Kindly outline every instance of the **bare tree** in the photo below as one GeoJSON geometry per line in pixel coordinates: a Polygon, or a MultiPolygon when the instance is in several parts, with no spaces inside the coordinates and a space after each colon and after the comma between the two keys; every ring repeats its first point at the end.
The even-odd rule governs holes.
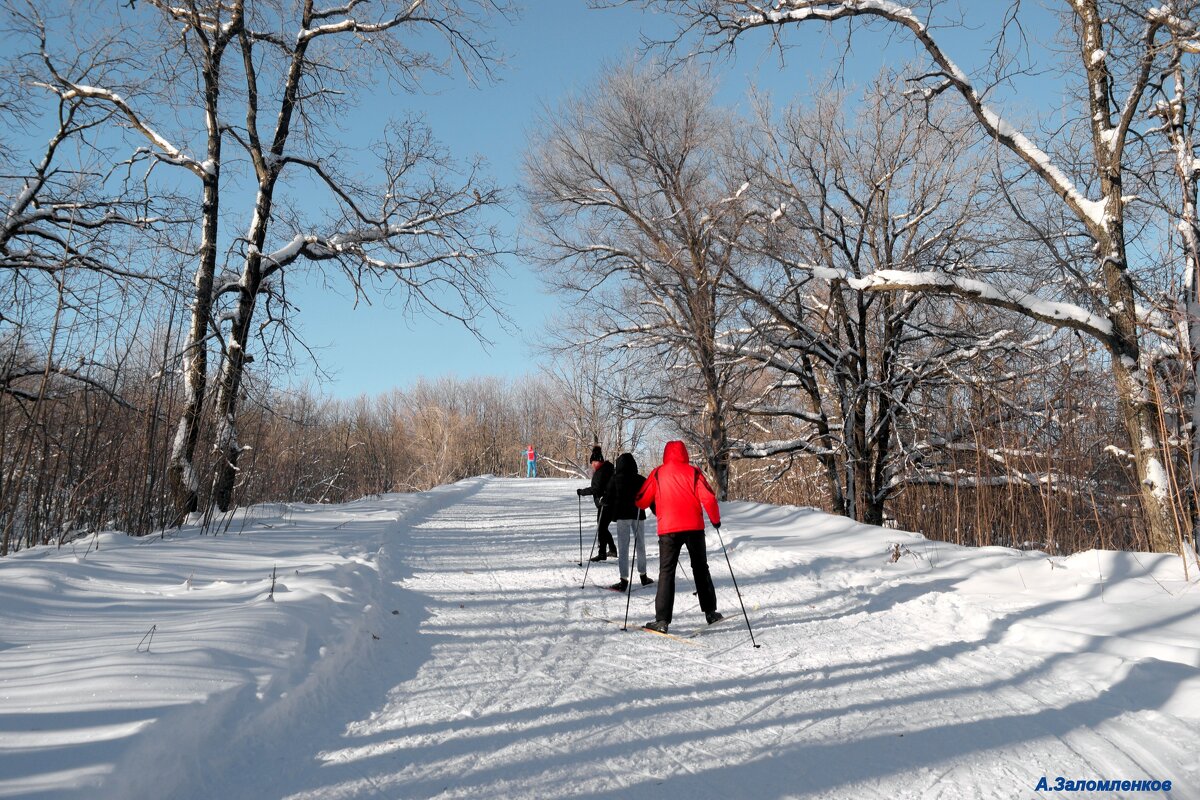
{"type": "MultiPolygon", "coordinates": [[[[158,200],[133,173],[139,157],[102,135],[113,114],[85,97],[44,89],[57,87],[47,49],[47,25],[34,5],[8,2],[0,7],[14,50],[0,67],[6,90],[0,98],[6,133],[12,136],[4,153],[0,187],[4,215],[0,219],[0,296],[0,420],[21,419],[24,424],[0,426],[0,555],[47,529],[50,517],[64,511],[62,502],[43,502],[63,489],[53,468],[66,448],[54,414],[74,404],[76,394],[95,400],[97,406],[130,408],[121,391],[121,363],[103,363],[106,337],[120,338],[139,325],[138,307],[172,282],[138,265],[139,237],[170,225],[172,219],[157,212],[158,200]]],[[[115,70],[110,41],[103,38],[73,52],[73,79],[80,81],[103,80],[115,70]]]]}
{"type": "MultiPolygon", "coordinates": [[[[168,472],[175,496],[176,524],[198,507],[199,477],[194,461],[207,388],[209,343],[213,332],[213,284],[218,264],[225,127],[222,116],[221,92],[227,79],[224,58],[229,45],[237,40],[245,21],[244,0],[186,0],[179,4],[147,0],[140,13],[126,12],[132,21],[155,15],[164,35],[172,40],[166,53],[184,62],[183,68],[171,71],[156,89],[146,75],[126,75],[127,69],[115,72],[105,80],[84,80],[61,69],[42,41],[42,55],[51,79],[48,86],[65,100],[84,101],[106,109],[111,118],[142,142],[138,153],[158,163],[180,168],[198,181],[200,238],[194,256],[189,330],[181,349],[185,399],[174,438],[168,472]],[[177,105],[198,108],[204,124],[203,157],[192,154],[188,143],[192,138],[186,130],[172,136],[154,116],[169,117],[162,110],[177,105]]],[[[113,39],[108,46],[119,60],[146,44],[137,36],[127,40],[113,39]]]]}
{"type": "Polygon", "coordinates": [[[266,0],[187,0],[179,4],[151,1],[129,12],[134,22],[161,23],[163,60],[176,69],[154,97],[170,99],[153,107],[141,83],[132,87],[144,95],[74,80],[46,58],[54,89],[65,99],[83,98],[108,107],[113,117],[146,142],[146,153],[156,161],[181,167],[200,179],[200,231],[189,334],[183,349],[186,400],[173,447],[171,471],[179,517],[196,508],[200,485],[194,457],[208,380],[208,347],[217,339],[222,355],[214,402],[216,448],[219,456],[212,497],[221,509],[230,506],[240,450],[236,434],[236,416],[251,333],[286,324],[289,310],[280,273],[293,262],[327,262],[338,267],[358,292],[400,290],[413,305],[457,318],[473,330],[476,317],[490,308],[488,273],[499,250],[493,230],[479,218],[481,210],[499,203],[499,193],[480,178],[477,165],[455,166],[423,127],[411,121],[388,128],[377,153],[379,179],[365,182],[340,163],[350,161],[327,130],[364,89],[386,79],[410,87],[421,73],[442,68],[441,56],[411,44],[425,28],[443,41],[449,57],[471,69],[489,69],[495,55],[480,33],[484,16],[508,10],[503,0],[422,0],[369,9],[359,2],[321,7],[309,0],[298,7],[266,0]],[[249,157],[254,193],[244,234],[230,248],[241,267],[222,271],[218,262],[221,214],[239,186],[222,182],[224,138],[231,137],[249,157]],[[287,181],[312,181],[328,190],[330,212],[325,220],[305,220],[291,211],[285,193],[287,181]],[[204,158],[188,155],[189,132],[184,126],[174,138],[150,118],[161,108],[172,109],[184,120],[202,120],[204,158]],[[274,104],[271,126],[260,124],[260,111],[274,104]],[[239,115],[224,98],[230,89],[243,106],[239,115]],[[267,309],[266,325],[254,321],[260,305],[267,309]],[[231,64],[227,54],[232,44],[241,58],[231,64]]]}
{"type": "Polygon", "coordinates": [[[925,3],[926,12],[900,3],[841,0],[782,0],[767,7],[750,0],[649,0],[648,5],[656,5],[681,15],[685,30],[695,31],[714,48],[732,47],[745,32],[760,28],[778,31],[787,25],[865,18],[907,31],[931,59],[930,66],[917,80],[927,98],[949,91],[960,99],[985,134],[1016,157],[1042,186],[1053,192],[1094,243],[1095,256],[1090,280],[1100,285],[1099,306],[1095,311],[1021,289],[935,271],[888,271],[866,277],[857,286],[870,291],[916,291],[950,294],[1014,311],[1050,325],[1076,330],[1101,342],[1110,352],[1112,373],[1131,452],[1135,458],[1143,519],[1155,551],[1177,550],[1182,540],[1172,512],[1172,489],[1159,422],[1159,408],[1139,324],[1136,279],[1131,271],[1126,239],[1129,198],[1125,185],[1130,176],[1127,147],[1144,112],[1150,78],[1165,56],[1164,41],[1173,37],[1193,42],[1195,23],[1174,14],[1171,5],[1142,8],[1098,0],[1072,0],[1064,18],[1064,30],[1076,41],[1077,55],[1074,72],[1086,86],[1077,117],[1088,132],[1089,146],[1073,177],[1029,137],[997,113],[978,84],[951,59],[929,21],[938,4],[925,3]],[[1088,187],[1099,193],[1099,200],[1088,196],[1088,187]]]}
{"type": "Polygon", "coordinates": [[[656,379],[634,404],[648,412],[669,419],[698,443],[721,497],[727,492],[733,394],[741,373],[718,346],[732,309],[724,302],[722,282],[738,253],[732,244],[740,224],[732,202],[739,188],[726,186],[718,162],[719,133],[724,126],[697,76],[659,76],[629,68],[611,69],[600,86],[563,103],[562,108],[539,122],[537,138],[526,159],[527,186],[534,221],[542,236],[544,274],[552,287],[579,302],[593,342],[605,342],[609,349],[626,349],[631,370],[653,371],[656,379]]]}
{"type": "Polygon", "coordinates": [[[493,0],[391,3],[372,13],[357,3],[325,8],[307,0],[297,9],[263,4],[239,36],[245,85],[245,123],[230,130],[253,163],[256,193],[250,222],[238,248],[243,263],[237,276],[216,289],[234,295],[215,404],[216,446],[220,456],[214,483],[214,501],[222,510],[230,506],[241,448],[236,433],[236,416],[250,336],[261,297],[275,297],[287,308],[272,277],[298,259],[336,263],[359,292],[368,289],[371,281],[385,279],[417,303],[451,315],[470,326],[482,311],[491,307],[487,274],[499,252],[493,231],[480,221],[478,212],[499,202],[499,191],[481,182],[473,166],[455,181],[446,158],[422,127],[414,124],[392,130],[382,153],[381,181],[372,187],[351,180],[321,155],[322,129],[344,105],[343,96],[370,67],[374,81],[386,76],[407,83],[436,64],[431,54],[408,47],[403,35],[425,28],[442,37],[452,55],[467,65],[488,66],[489,48],[475,33],[482,10],[502,10],[493,0]],[[279,231],[276,195],[286,171],[301,171],[328,189],[338,211],[326,222],[279,231]],[[264,129],[259,113],[272,102],[275,107],[273,125],[264,129]],[[449,290],[461,311],[442,303],[438,291],[449,290]],[[281,246],[267,247],[272,236],[281,246]]]}
{"type": "Polygon", "coordinates": [[[752,459],[804,452],[822,463],[833,511],[881,525],[889,497],[917,476],[934,438],[916,435],[914,420],[928,414],[927,402],[959,383],[980,387],[1013,379],[1011,372],[989,375],[973,366],[984,359],[1030,347],[1020,328],[992,311],[969,314],[921,293],[868,293],[844,280],[818,281],[813,267],[829,269],[853,279],[887,270],[984,271],[1002,246],[1001,222],[987,212],[993,201],[971,150],[970,130],[942,113],[937,128],[905,100],[889,95],[894,76],[885,74],[860,99],[834,90],[815,101],[811,109],[795,108],[777,122],[765,107],[759,114],[757,148],[741,147],[749,184],[747,212],[760,234],[752,247],[774,266],[730,271],[733,288],[753,302],[745,312],[751,337],[734,352],[763,366],[774,377],[759,394],[742,398],[739,408],[775,437],[745,444],[739,454],[752,459]],[[764,426],[761,421],[781,418],[795,424],[764,426]]]}
{"type": "Polygon", "coordinates": [[[196,173],[202,185],[201,232],[187,337],[182,348],[185,401],[172,445],[169,473],[175,495],[177,525],[189,513],[197,510],[199,499],[199,479],[195,463],[195,454],[207,389],[209,340],[213,330],[213,285],[217,269],[222,187],[223,146],[225,131],[222,115],[221,91],[226,72],[223,63],[227,48],[243,34],[246,10],[244,1],[193,0],[177,5],[159,0],[149,0],[149,5],[182,28],[185,55],[194,60],[200,83],[199,92],[205,127],[205,157],[196,173]]]}
{"type": "MultiPolygon", "coordinates": [[[[627,364],[602,348],[572,343],[547,352],[548,363],[542,369],[551,420],[556,421],[531,438],[543,442],[551,439],[557,446],[542,445],[542,451],[548,462],[558,471],[577,476],[587,476],[591,447],[599,442],[609,453],[634,452],[644,445],[651,422],[634,410],[645,369],[627,364]]],[[[561,337],[562,326],[556,326],[555,338],[561,337]]]]}

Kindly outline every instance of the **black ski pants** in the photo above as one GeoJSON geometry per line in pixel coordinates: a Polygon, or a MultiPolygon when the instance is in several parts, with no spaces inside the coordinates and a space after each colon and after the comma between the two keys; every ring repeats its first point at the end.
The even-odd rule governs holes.
{"type": "Polygon", "coordinates": [[[655,605],[655,619],[671,623],[675,593],[675,572],[681,551],[686,546],[697,590],[701,610],[707,613],[716,610],[716,596],[706,556],[706,546],[703,531],[686,531],[658,536],[660,570],[655,605]]]}
{"type": "Polygon", "coordinates": [[[599,555],[617,555],[617,548],[614,539],[610,530],[610,524],[612,520],[612,511],[606,506],[602,506],[598,508],[597,517],[597,523],[599,555]]]}

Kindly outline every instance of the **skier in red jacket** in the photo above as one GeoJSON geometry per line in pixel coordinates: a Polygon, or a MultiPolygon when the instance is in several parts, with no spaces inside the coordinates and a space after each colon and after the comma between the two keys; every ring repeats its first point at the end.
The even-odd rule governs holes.
{"type": "Polygon", "coordinates": [[[690,465],[687,450],[682,441],[670,441],[664,447],[663,464],[649,474],[635,501],[638,508],[646,509],[654,503],[657,520],[660,573],[655,605],[656,619],[642,627],[662,633],[667,632],[672,617],[675,589],[675,571],[681,549],[687,548],[702,610],[709,625],[724,617],[716,610],[716,596],[707,561],[704,534],[704,511],[715,528],[720,528],[720,512],[716,498],[703,474],[690,465]]]}

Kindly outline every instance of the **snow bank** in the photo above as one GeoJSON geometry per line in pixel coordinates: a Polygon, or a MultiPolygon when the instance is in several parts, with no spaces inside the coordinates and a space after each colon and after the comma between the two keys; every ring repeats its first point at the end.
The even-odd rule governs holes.
{"type": "MultiPolygon", "coordinates": [[[[577,481],[479,478],[420,494],[383,496],[338,506],[272,505],[248,510],[221,536],[185,529],[161,541],[102,534],[98,550],[34,550],[0,561],[0,797],[176,798],[587,797],[1032,797],[1039,778],[1173,780],[1175,797],[1200,797],[1200,777],[1190,745],[1200,733],[1200,597],[1176,558],[1140,553],[1088,552],[1065,558],[1001,548],[962,548],[801,508],[728,502],[719,539],[709,532],[708,551],[720,609],[733,618],[685,644],[616,627],[628,607],[634,627],[654,613],[654,588],[623,596],[600,589],[616,577],[612,561],[578,569],[577,481]],[[751,648],[718,539],[723,540],[761,648],[751,648]]],[[[684,557],[672,629],[683,633],[702,624],[684,557]]]]}
{"type": "Polygon", "coordinates": [[[479,487],[478,479],[417,495],[391,495],[338,506],[291,504],[254,507],[238,513],[225,533],[206,535],[195,526],[142,540],[110,532],[61,550],[40,547],[0,560],[0,797],[150,798],[171,796],[175,787],[190,783],[210,765],[213,753],[229,751],[240,738],[285,736],[292,716],[369,654],[373,634],[391,611],[381,573],[396,574],[386,542],[408,519],[425,514],[479,487]]]}

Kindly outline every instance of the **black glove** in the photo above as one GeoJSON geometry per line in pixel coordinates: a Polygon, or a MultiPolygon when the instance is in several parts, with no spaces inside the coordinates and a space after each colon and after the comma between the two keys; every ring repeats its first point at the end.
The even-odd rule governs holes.
{"type": "Polygon", "coordinates": [[[719,530],[721,526],[720,522],[716,522],[712,524],[715,530],[719,530]]]}
{"type": "Polygon", "coordinates": [[[587,491],[587,490],[583,488],[578,488],[576,494],[581,497],[586,495],[587,491]]]}

